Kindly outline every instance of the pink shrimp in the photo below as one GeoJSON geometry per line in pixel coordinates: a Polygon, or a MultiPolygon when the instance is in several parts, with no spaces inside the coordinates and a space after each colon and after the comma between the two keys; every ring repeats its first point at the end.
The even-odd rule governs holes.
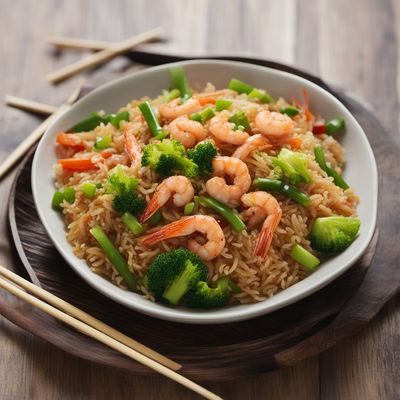
{"type": "Polygon", "coordinates": [[[238,158],[223,156],[221,157],[215,157],[213,161],[214,177],[210,179],[206,182],[206,190],[210,195],[220,201],[230,205],[235,206],[239,204],[240,198],[249,188],[251,184],[251,179],[247,165],[238,158]],[[233,179],[233,184],[229,185],[225,179],[226,174],[233,179]]]}
{"type": "Polygon", "coordinates": [[[139,169],[141,165],[141,147],[133,133],[132,129],[132,125],[133,124],[129,123],[124,125],[124,146],[127,153],[131,161],[131,167],[135,170],[139,169]]]}
{"type": "Polygon", "coordinates": [[[187,248],[206,261],[211,260],[218,256],[222,251],[225,245],[225,238],[222,229],[217,221],[212,217],[204,215],[195,215],[180,219],[164,226],[160,229],[141,238],[140,243],[146,246],[150,246],[162,241],[172,238],[191,235],[197,231],[206,237],[207,241],[204,245],[193,239],[187,241],[187,248]]]}
{"type": "Polygon", "coordinates": [[[209,129],[212,135],[222,142],[229,143],[235,145],[240,145],[244,143],[248,139],[249,135],[245,132],[240,130],[233,130],[234,124],[228,121],[226,113],[220,113],[211,119],[209,125],[209,129]]]}
{"type": "Polygon", "coordinates": [[[175,139],[181,142],[186,148],[190,148],[194,146],[199,142],[203,140],[207,137],[207,131],[200,122],[195,121],[191,120],[186,116],[182,116],[173,120],[166,128],[170,133],[171,138],[175,139]]]}
{"type": "Polygon", "coordinates": [[[249,222],[249,226],[254,226],[264,221],[261,229],[256,241],[253,252],[254,256],[260,256],[264,258],[266,257],[272,241],[273,235],[281,219],[282,213],[281,207],[275,197],[266,192],[260,191],[253,192],[244,194],[241,198],[242,203],[249,208],[246,214],[250,215],[249,222]]]}
{"type": "Polygon", "coordinates": [[[279,139],[287,136],[293,133],[294,125],[293,121],[288,115],[266,110],[257,113],[255,120],[256,129],[265,136],[272,139],[279,139]]]}
{"type": "Polygon", "coordinates": [[[171,120],[176,118],[180,116],[186,115],[200,111],[202,107],[200,103],[197,99],[190,99],[183,103],[184,104],[179,104],[180,100],[179,98],[173,100],[168,103],[162,104],[159,107],[159,111],[161,116],[167,119],[171,120]]]}
{"type": "Polygon", "coordinates": [[[171,197],[175,206],[180,207],[184,206],[192,200],[194,196],[194,189],[189,179],[184,176],[171,176],[162,181],[158,186],[151,200],[142,214],[140,220],[142,223],[149,219],[155,212],[168,202],[171,197]]]}
{"type": "Polygon", "coordinates": [[[260,134],[255,135],[251,136],[247,139],[245,143],[238,147],[232,155],[234,157],[244,160],[247,158],[250,153],[256,150],[265,150],[273,147],[267,138],[260,134]]]}

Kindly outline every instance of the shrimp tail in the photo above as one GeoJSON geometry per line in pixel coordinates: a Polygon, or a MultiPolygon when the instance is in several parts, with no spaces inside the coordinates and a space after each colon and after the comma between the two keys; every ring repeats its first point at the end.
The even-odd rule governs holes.
{"type": "Polygon", "coordinates": [[[154,215],[161,206],[158,204],[156,196],[153,196],[152,198],[145,209],[142,213],[140,217],[140,222],[143,223],[147,221],[150,217],[154,215]]]}
{"type": "Polygon", "coordinates": [[[273,236],[273,232],[271,229],[267,228],[262,228],[256,240],[253,252],[254,256],[260,256],[263,258],[265,258],[267,254],[271,244],[273,236]]]}
{"type": "Polygon", "coordinates": [[[260,256],[264,258],[267,256],[273,237],[275,230],[279,224],[281,217],[282,213],[281,211],[273,215],[268,216],[256,240],[253,252],[254,256],[260,256]]]}
{"type": "Polygon", "coordinates": [[[150,246],[164,240],[185,235],[184,230],[186,226],[186,219],[180,219],[182,220],[175,221],[169,224],[164,226],[158,230],[145,236],[140,239],[140,243],[146,246],[150,246]]]}

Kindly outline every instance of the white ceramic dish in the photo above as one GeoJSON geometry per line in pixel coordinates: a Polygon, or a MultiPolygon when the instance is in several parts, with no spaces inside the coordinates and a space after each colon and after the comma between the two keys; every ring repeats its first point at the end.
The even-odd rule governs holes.
{"type": "Polygon", "coordinates": [[[59,117],[49,128],[39,143],[32,166],[32,190],[39,216],[55,246],[72,268],[90,285],[108,297],[130,308],[154,317],[183,323],[216,324],[225,323],[248,319],[268,313],[288,305],[320,289],[343,273],[360,257],[367,247],[372,237],[376,222],[378,186],[377,169],[372,150],[362,129],[350,112],[333,96],[313,83],[294,75],[276,70],[237,62],[202,60],[179,63],[184,66],[191,86],[201,87],[208,82],[212,82],[218,88],[224,88],[233,77],[244,81],[256,87],[267,88],[272,96],[290,98],[294,96],[301,98],[301,90],[306,87],[310,96],[312,110],[328,119],[341,115],[346,119],[346,133],[339,138],[349,157],[344,176],[347,181],[361,198],[358,213],[362,222],[359,237],[346,251],[324,263],[309,277],[265,301],[249,305],[238,305],[207,311],[200,311],[181,308],[170,308],[161,304],[150,302],[138,294],[123,290],[91,271],[85,261],[76,257],[66,239],[63,220],[59,214],[53,211],[50,204],[54,188],[52,167],[57,161],[55,153],[55,139],[58,131],[67,129],[93,111],[102,109],[108,112],[114,112],[131,100],[147,95],[153,98],[170,85],[169,69],[173,64],[147,69],[107,84],[95,90],[75,104],[72,108],[59,117]]]}

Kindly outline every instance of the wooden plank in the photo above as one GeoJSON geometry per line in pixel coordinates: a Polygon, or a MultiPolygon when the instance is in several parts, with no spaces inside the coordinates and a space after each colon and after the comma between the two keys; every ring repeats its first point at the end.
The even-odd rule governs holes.
{"type": "MultiPolygon", "coordinates": [[[[400,21],[399,3],[387,1],[366,1],[361,4],[355,1],[353,7],[362,6],[363,12],[353,13],[349,12],[349,2],[342,0],[334,2],[322,2],[320,12],[320,20],[324,22],[324,29],[320,28],[319,48],[320,52],[320,74],[327,82],[339,85],[357,94],[368,101],[385,126],[389,128],[389,134],[399,144],[398,126],[398,95],[396,84],[399,74],[397,58],[399,41],[399,32],[395,30],[400,21]],[[372,31],[371,26],[381,27],[372,31]],[[393,10],[394,5],[397,15],[393,10]]],[[[400,395],[400,385],[397,378],[400,359],[399,353],[394,351],[400,318],[399,299],[390,302],[377,319],[361,334],[347,340],[320,356],[321,386],[321,398],[326,399],[398,399],[400,395]]],[[[381,217],[381,227],[388,228],[390,223],[381,217]]]]}

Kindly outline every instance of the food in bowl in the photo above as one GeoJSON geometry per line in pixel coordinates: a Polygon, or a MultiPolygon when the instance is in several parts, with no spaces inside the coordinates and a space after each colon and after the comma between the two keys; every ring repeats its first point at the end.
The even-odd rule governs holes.
{"type": "Polygon", "coordinates": [[[252,303],[262,301],[308,276],[319,264],[321,259],[341,252],[353,242],[359,230],[360,222],[356,215],[357,196],[341,176],[344,160],[343,148],[332,135],[345,128],[345,121],[340,116],[328,122],[310,111],[306,91],[303,102],[296,99],[273,99],[266,91],[252,87],[234,78],[227,87],[217,90],[210,84],[195,93],[189,88],[183,69],[178,67],[171,70],[173,88],[154,99],[133,100],[113,116],[96,111],[67,131],[57,134],[57,154],[59,158],[55,171],[57,190],[53,197],[52,206],[63,213],[68,239],[76,256],[85,259],[93,272],[106,277],[120,287],[139,292],[151,300],[197,308],[212,308],[234,303],[252,303]]]}

